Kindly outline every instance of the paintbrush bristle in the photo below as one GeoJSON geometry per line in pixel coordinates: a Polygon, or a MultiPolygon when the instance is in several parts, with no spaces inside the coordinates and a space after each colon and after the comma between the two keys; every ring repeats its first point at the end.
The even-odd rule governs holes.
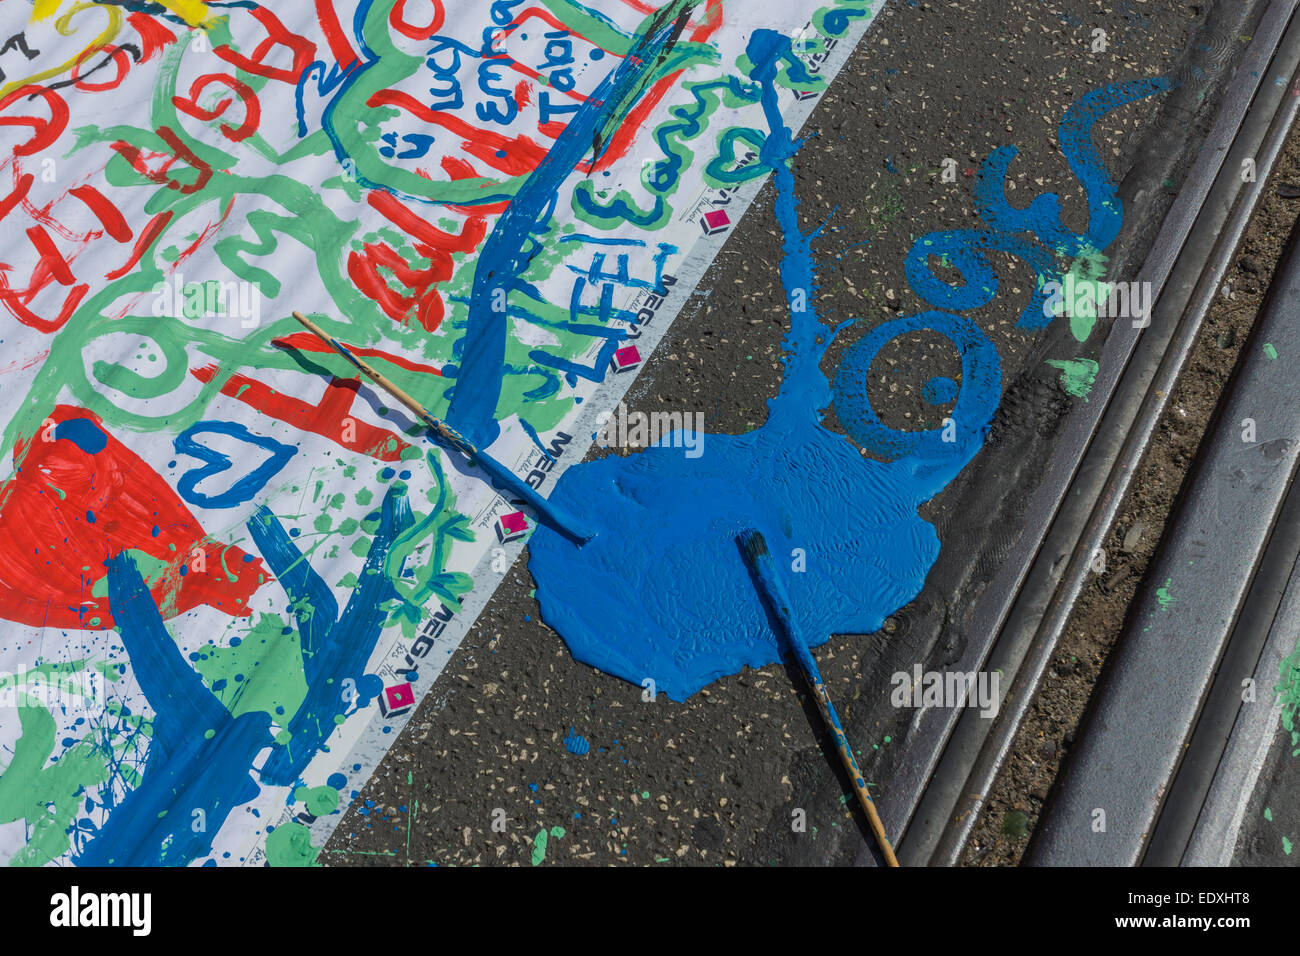
{"type": "Polygon", "coordinates": [[[737,535],[736,541],[747,560],[751,565],[756,565],[770,553],[762,533],[754,529],[749,529],[737,535]]]}

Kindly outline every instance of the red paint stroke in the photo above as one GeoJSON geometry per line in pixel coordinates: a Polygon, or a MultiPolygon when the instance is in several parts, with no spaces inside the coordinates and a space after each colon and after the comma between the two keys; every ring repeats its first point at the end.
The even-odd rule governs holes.
{"type": "Polygon", "coordinates": [[[4,219],[20,202],[24,202],[34,182],[34,174],[26,173],[20,175],[16,164],[14,168],[15,188],[9,195],[0,200],[0,220],[4,219]]]}
{"type": "Polygon", "coordinates": [[[360,60],[359,56],[352,47],[350,41],[341,26],[336,13],[330,0],[315,0],[317,19],[332,54],[341,69],[346,70],[360,60]]]}
{"type": "Polygon", "coordinates": [[[316,43],[287,29],[271,11],[261,6],[254,6],[251,12],[267,31],[268,36],[254,49],[251,57],[247,57],[225,44],[214,48],[213,53],[242,70],[259,76],[282,81],[295,87],[303,73],[315,58],[316,43]],[[272,66],[267,62],[271,51],[278,47],[283,47],[289,50],[292,56],[291,66],[287,69],[272,66]]]}
{"type": "Polygon", "coordinates": [[[43,226],[38,225],[26,228],[26,234],[40,257],[33,267],[28,286],[24,289],[15,289],[10,285],[7,273],[13,268],[6,263],[0,263],[0,303],[22,324],[46,333],[56,332],[66,323],[89,290],[87,284],[76,284],[68,263],[43,226]],[[38,293],[52,282],[73,287],[66,295],[58,313],[53,319],[42,318],[27,307],[38,293]]]}
{"type": "Polygon", "coordinates": [[[121,213],[112,202],[93,186],[85,184],[69,190],[69,193],[82,201],[100,221],[108,235],[118,242],[123,243],[128,242],[132,237],[132,232],[121,213]]]}
{"type": "Polygon", "coordinates": [[[27,359],[21,359],[12,361],[0,368],[0,375],[9,374],[13,372],[26,370],[36,366],[45,360],[50,354],[49,350],[45,349],[40,351],[33,356],[27,359]]]}
{"type": "Polygon", "coordinates": [[[69,118],[69,106],[57,92],[34,84],[28,84],[14,90],[0,100],[0,113],[4,112],[11,104],[35,96],[41,97],[49,108],[51,116],[47,119],[31,114],[21,114],[13,116],[0,115],[0,126],[30,126],[33,130],[32,138],[12,149],[12,156],[28,156],[52,146],[65,129],[69,118]]]}
{"type": "MultiPolygon", "coordinates": [[[[103,235],[99,230],[92,229],[82,232],[78,232],[64,225],[53,212],[54,208],[65,200],[68,196],[73,194],[72,188],[51,199],[42,206],[38,207],[25,195],[21,201],[22,209],[36,222],[44,226],[54,234],[78,245],[76,252],[69,257],[69,261],[75,260],[85,246],[89,245],[91,241],[103,235]]],[[[87,181],[92,178],[92,174],[84,177],[87,181]]],[[[15,174],[19,169],[15,163],[15,174]]]]}
{"type": "Polygon", "coordinates": [[[395,197],[383,190],[372,190],[368,195],[369,205],[417,241],[417,250],[427,256],[433,249],[445,252],[473,252],[486,237],[486,218],[478,214],[467,221],[459,235],[447,232],[430,224],[411,210],[395,197]]]}
{"type": "Polygon", "coordinates": [[[137,12],[128,14],[127,20],[134,27],[142,42],[141,58],[139,62],[147,62],[164,49],[168,44],[176,42],[177,36],[169,30],[161,23],[147,14],[137,12]]]}
{"type": "Polygon", "coordinates": [[[365,243],[360,252],[349,252],[347,267],[349,276],[360,291],[378,304],[388,317],[403,324],[413,315],[424,330],[434,332],[445,318],[445,304],[435,286],[452,278],[454,270],[453,252],[473,252],[487,235],[486,218],[480,215],[469,218],[459,235],[447,232],[428,223],[390,194],[380,189],[368,193],[368,203],[389,221],[414,239],[414,249],[417,254],[430,260],[429,268],[416,269],[396,250],[386,242],[365,243]],[[390,285],[383,269],[389,270],[393,276],[410,293],[404,295],[390,285]]]}
{"type": "Polygon", "coordinates": [[[409,113],[422,121],[440,126],[463,138],[461,146],[465,151],[501,172],[511,176],[525,175],[533,170],[546,155],[547,149],[523,134],[512,137],[478,128],[464,120],[441,111],[433,111],[405,92],[386,89],[375,92],[367,102],[368,107],[393,106],[409,113]]]}
{"type": "MultiPolygon", "coordinates": [[[[548,10],[535,6],[528,8],[521,12],[508,24],[503,27],[500,37],[512,33],[525,23],[531,17],[537,17],[556,31],[560,31],[598,47],[606,53],[613,52],[601,47],[583,35],[573,30],[548,10]]],[[[587,97],[576,89],[562,90],[550,86],[541,72],[514,59],[504,51],[484,59],[493,60],[509,60],[509,68],[527,77],[537,83],[581,103],[586,101],[587,97]]]]}
{"type": "Polygon", "coordinates": [[[39,225],[27,228],[26,233],[40,257],[36,267],[33,271],[34,280],[39,272],[43,278],[46,271],[57,282],[62,285],[73,285],[75,281],[67,261],[54,244],[53,240],[43,226],[39,225]]]}
{"type": "MultiPolygon", "coordinates": [[[[403,451],[411,446],[397,435],[349,415],[360,387],[360,377],[349,379],[331,378],[318,405],[314,405],[281,393],[257,380],[243,375],[233,375],[220,389],[221,393],[244,403],[270,417],[285,422],[298,429],[322,436],[347,449],[387,462],[400,461],[403,451]],[[354,440],[345,442],[343,433],[350,423],[355,432],[354,440]]],[[[216,374],[217,366],[209,365],[189,370],[203,383],[210,382],[216,374]]]]}
{"type": "Polygon", "coordinates": [[[196,78],[190,86],[188,99],[173,95],[172,103],[178,110],[206,122],[222,116],[235,100],[229,97],[223,98],[211,109],[201,106],[198,101],[200,94],[213,84],[221,84],[237,94],[243,106],[244,118],[238,127],[225,123],[220,125],[221,132],[231,141],[238,142],[250,137],[259,126],[261,114],[260,103],[256,94],[250,86],[227,74],[209,73],[196,78]]]}
{"type": "Polygon", "coordinates": [[[399,323],[405,323],[413,314],[423,329],[429,332],[436,331],[445,316],[445,304],[433,289],[434,285],[451,277],[451,268],[442,269],[436,264],[428,269],[414,269],[399,253],[386,243],[365,243],[361,252],[349,252],[346,271],[359,291],[378,304],[388,317],[399,323]],[[391,270],[395,279],[412,292],[407,296],[391,287],[382,272],[384,268],[391,270]]]}
{"type": "MultiPolygon", "coordinates": [[[[468,161],[458,157],[443,156],[440,164],[452,181],[480,178],[478,171],[468,161]]],[[[500,202],[475,206],[459,205],[449,205],[448,208],[463,215],[496,215],[504,212],[509,206],[509,199],[500,202]]],[[[417,173],[432,182],[434,178],[421,168],[417,168],[417,173]]]]}
{"type": "Polygon", "coordinates": [[[175,616],[204,604],[236,617],[249,615],[248,601],[268,573],[259,558],[245,562],[242,549],[212,541],[167,482],[139,457],[109,434],[97,416],[76,406],[59,405],[48,418],[54,423],[86,418],[107,438],[104,447],[91,454],[68,438],[56,438],[57,429],[46,423],[40,434],[15,446],[15,473],[0,490],[6,534],[0,537],[0,618],[35,627],[106,629],[114,625],[109,600],[92,594],[95,582],[104,576],[103,561],[126,549],[140,550],[170,567],[150,589],[164,615],[175,616]],[[205,570],[192,569],[201,551],[205,570]]]}
{"type": "Polygon", "coordinates": [[[74,63],[71,73],[75,88],[84,92],[103,92],[117,88],[124,81],[132,66],[132,61],[126,51],[113,43],[104,46],[87,49],[74,63]],[[86,60],[101,52],[107,53],[117,67],[116,77],[108,81],[100,82],[89,82],[81,79],[81,69],[86,60]]]}
{"type": "Polygon", "coordinates": [[[127,261],[120,267],[105,274],[105,278],[112,280],[120,278],[132,270],[145,253],[162,233],[173,214],[173,210],[167,210],[154,215],[141,231],[140,235],[127,261]]]}
{"type": "MultiPolygon", "coordinates": [[[[555,31],[562,32],[578,38],[586,42],[596,45],[586,37],[573,29],[547,9],[539,6],[533,6],[525,9],[515,16],[510,23],[504,26],[502,32],[507,34],[512,32],[524,23],[531,17],[536,17],[546,23],[555,31]]],[[[604,48],[601,48],[606,53],[614,52],[604,48]]]]}
{"type": "Polygon", "coordinates": [[[235,200],[233,195],[228,200],[219,218],[209,224],[190,245],[180,251],[173,265],[173,271],[198,251],[221,227],[231,214],[235,200]]]}
{"type": "MultiPolygon", "coordinates": [[[[576,168],[587,175],[606,169],[626,154],[641,131],[642,126],[665,96],[675,87],[685,70],[679,70],[665,76],[652,87],[619,127],[596,162],[585,161],[576,168]]],[[[708,0],[701,24],[691,31],[689,38],[691,42],[700,43],[707,41],[723,27],[723,0],[708,0]]],[[[650,13],[656,12],[649,7],[643,12],[650,13]]]]}
{"type": "Polygon", "coordinates": [[[442,0],[432,0],[433,12],[429,25],[414,25],[408,22],[405,17],[405,9],[407,0],[396,0],[390,11],[389,20],[390,26],[402,35],[415,40],[424,40],[430,38],[442,28],[445,20],[445,12],[442,0]]]}
{"type": "Polygon", "coordinates": [[[10,287],[4,274],[0,270],[0,302],[20,323],[44,333],[51,334],[60,330],[72,316],[89,290],[89,286],[85,284],[76,285],[67,294],[55,317],[51,319],[44,318],[26,307],[38,290],[15,290],[10,287]]]}
{"type": "Polygon", "coordinates": [[[175,132],[166,126],[157,127],[156,134],[174,150],[171,154],[150,152],[150,158],[167,157],[166,161],[156,169],[151,169],[139,148],[122,140],[113,142],[110,147],[124,157],[134,169],[149,180],[187,195],[201,190],[212,177],[212,169],[182,142],[175,132]],[[187,184],[171,178],[168,173],[177,161],[185,161],[197,174],[195,182],[187,184]]]}
{"type": "MultiPolygon", "coordinates": [[[[428,365],[415,362],[380,349],[354,346],[347,346],[353,353],[362,357],[381,359],[393,365],[418,374],[442,375],[441,369],[428,365]]],[[[311,332],[301,332],[271,340],[272,344],[278,347],[304,352],[336,354],[332,346],[323,342],[311,332]]]]}

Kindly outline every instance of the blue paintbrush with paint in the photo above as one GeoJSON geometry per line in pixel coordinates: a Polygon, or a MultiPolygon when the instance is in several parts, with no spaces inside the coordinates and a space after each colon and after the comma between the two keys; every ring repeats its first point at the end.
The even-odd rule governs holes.
{"type": "Polygon", "coordinates": [[[431,415],[422,405],[300,312],[294,311],[293,316],[308,330],[334,349],[373,382],[408,409],[420,422],[428,427],[440,445],[463,454],[490,476],[496,485],[504,487],[524,501],[545,523],[580,546],[595,536],[594,530],[586,529],[575,517],[549,502],[509,469],[486,453],[476,448],[447,424],[431,415]]]}
{"type": "Polygon", "coordinates": [[[899,865],[853,753],[825,687],[815,660],[793,617],[792,606],[762,534],[755,530],[749,530],[737,536],[736,540],[758,591],[764,602],[778,621],[790,650],[798,662],[811,687],[822,717],[833,737],[842,762],[851,780],[879,847],[888,865],[895,868],[899,865]]]}

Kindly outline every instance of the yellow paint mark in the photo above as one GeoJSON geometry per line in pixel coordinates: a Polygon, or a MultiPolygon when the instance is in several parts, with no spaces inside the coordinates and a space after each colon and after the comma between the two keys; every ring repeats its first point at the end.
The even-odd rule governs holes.
{"type": "Polygon", "coordinates": [[[31,18],[31,22],[36,23],[50,18],[57,10],[63,0],[36,0],[31,18]]]}
{"type": "MultiPolygon", "coordinates": [[[[0,98],[16,89],[64,74],[97,51],[103,49],[119,35],[124,17],[119,7],[103,6],[93,2],[78,2],[54,22],[55,30],[62,36],[71,36],[77,31],[72,28],[72,19],[85,10],[101,11],[109,17],[107,27],[76,54],[62,64],[29,76],[16,78],[0,86],[0,98]]],[[[61,0],[38,0],[34,7],[33,22],[46,18],[56,12],[61,0]]]]}
{"type": "MultiPolygon", "coordinates": [[[[206,3],[201,0],[158,0],[161,6],[182,19],[191,27],[205,25],[210,20],[210,12],[206,3]]],[[[64,0],[35,0],[30,23],[37,23],[52,18],[58,11],[64,0]]],[[[73,11],[91,6],[101,6],[93,1],[76,4],[73,11]]],[[[101,4],[106,10],[112,7],[108,4],[101,4]]]]}
{"type": "Polygon", "coordinates": [[[210,12],[206,3],[201,0],[159,0],[164,7],[183,19],[191,28],[207,24],[210,19],[210,12]]]}

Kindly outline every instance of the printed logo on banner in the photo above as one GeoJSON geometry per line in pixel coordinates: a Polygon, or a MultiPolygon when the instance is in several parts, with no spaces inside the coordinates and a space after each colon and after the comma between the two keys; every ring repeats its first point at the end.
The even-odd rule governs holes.
{"type": "Polygon", "coordinates": [[[408,712],[413,706],[415,701],[414,689],[410,683],[401,683],[385,687],[380,699],[380,708],[384,716],[390,718],[400,716],[408,712]]]}
{"type": "MultiPolygon", "coordinates": [[[[713,235],[726,229],[732,222],[732,218],[719,207],[729,207],[739,187],[705,189],[681,217],[683,222],[695,222],[698,216],[702,228],[706,235],[713,235]]],[[[737,163],[735,168],[737,172],[745,168],[758,159],[758,154],[751,150],[746,150],[737,163]]]]}
{"type": "Polygon", "coordinates": [[[612,370],[617,373],[627,372],[635,369],[642,363],[642,357],[636,346],[627,346],[616,351],[613,356],[611,362],[612,370]]]}
{"type": "Polygon", "coordinates": [[[731,224],[731,218],[724,209],[716,209],[702,215],[701,224],[705,235],[712,236],[725,231],[731,224]]]}
{"type": "MultiPolygon", "coordinates": [[[[814,76],[818,76],[821,72],[830,55],[838,45],[838,40],[833,37],[826,37],[823,42],[820,49],[803,58],[808,72],[814,76]]],[[[805,101],[817,97],[823,91],[796,91],[794,95],[797,101],[805,101]]],[[[804,27],[804,34],[811,30],[811,22],[804,27]]]]}
{"type": "Polygon", "coordinates": [[[522,538],[528,530],[527,516],[520,511],[516,511],[496,518],[495,528],[498,539],[502,544],[522,538]]]}

